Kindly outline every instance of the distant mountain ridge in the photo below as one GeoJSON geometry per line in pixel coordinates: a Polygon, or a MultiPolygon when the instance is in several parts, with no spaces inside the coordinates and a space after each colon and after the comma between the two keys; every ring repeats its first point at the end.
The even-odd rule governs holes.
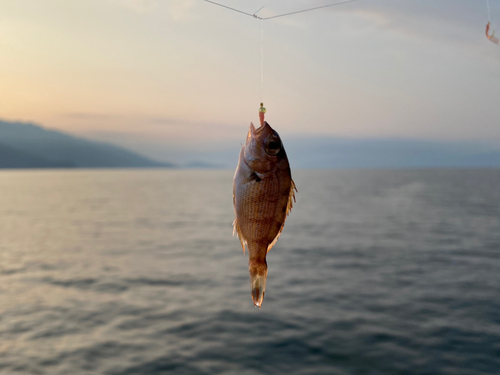
{"type": "Polygon", "coordinates": [[[75,166],[70,162],[61,162],[49,160],[16,149],[0,144],[0,168],[70,168],[75,166]]]}
{"type": "Polygon", "coordinates": [[[99,142],[92,141],[70,135],[57,131],[45,129],[35,124],[18,122],[11,122],[0,120],[0,168],[131,168],[174,167],[172,163],[155,161],[121,147],[99,142]]]}
{"type": "MultiPolygon", "coordinates": [[[[292,169],[327,168],[341,169],[364,168],[368,169],[379,168],[387,169],[394,168],[500,168],[500,146],[492,142],[482,141],[455,141],[433,140],[402,138],[346,138],[325,136],[321,137],[295,136],[283,135],[282,139],[292,169]]],[[[178,161],[184,168],[192,166],[197,167],[196,163],[189,163],[189,160],[201,160],[211,168],[217,167],[235,169],[238,161],[238,156],[241,149],[241,143],[237,141],[226,140],[215,147],[211,146],[204,149],[187,144],[182,147],[173,143],[159,147],[157,144],[138,143],[132,146],[136,150],[145,154],[159,159],[174,160],[178,161]]]]}
{"type": "MultiPolygon", "coordinates": [[[[35,124],[0,120],[0,168],[149,168],[153,167],[204,168],[235,168],[241,147],[238,141],[224,141],[214,148],[204,149],[187,144],[142,143],[138,141],[125,143],[121,146],[81,138],[61,132],[47,129],[35,124]],[[167,161],[160,162],[149,158],[147,156],[167,161]],[[128,151],[129,146],[139,153],[128,151]],[[178,164],[172,164],[167,160],[175,160],[178,164]]],[[[414,139],[309,137],[305,136],[293,137],[287,136],[283,140],[292,168],[451,168],[500,167],[500,146],[485,142],[461,142],[422,140],[414,139]]],[[[118,132],[111,142],[120,144],[120,136],[118,132]]]]}
{"type": "Polygon", "coordinates": [[[436,168],[450,168],[500,167],[500,153],[497,146],[489,145],[484,142],[469,142],[435,141],[412,139],[349,139],[324,137],[326,138],[314,138],[292,139],[285,144],[286,149],[292,164],[299,168],[436,168]]]}

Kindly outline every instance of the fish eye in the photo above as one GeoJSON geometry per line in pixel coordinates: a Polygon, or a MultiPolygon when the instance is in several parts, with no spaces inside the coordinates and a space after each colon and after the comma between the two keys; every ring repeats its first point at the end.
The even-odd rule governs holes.
{"type": "Polygon", "coordinates": [[[272,136],[265,140],[265,150],[267,154],[271,156],[275,156],[280,152],[281,148],[281,143],[279,139],[279,138],[272,136]]]}

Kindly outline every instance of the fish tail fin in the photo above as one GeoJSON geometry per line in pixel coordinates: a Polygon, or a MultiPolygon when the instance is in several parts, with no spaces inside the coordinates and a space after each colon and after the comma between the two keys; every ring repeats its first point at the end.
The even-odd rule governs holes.
{"type": "Polygon", "coordinates": [[[254,306],[261,308],[263,303],[266,285],[267,275],[268,270],[266,260],[264,259],[262,260],[249,260],[249,271],[250,275],[252,292],[251,293],[254,306]]]}

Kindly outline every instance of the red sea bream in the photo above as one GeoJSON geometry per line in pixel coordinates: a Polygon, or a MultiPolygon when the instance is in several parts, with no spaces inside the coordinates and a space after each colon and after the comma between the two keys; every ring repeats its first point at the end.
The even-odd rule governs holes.
{"type": "Polygon", "coordinates": [[[266,285],[267,269],[266,255],[276,242],[282,231],[287,217],[291,210],[295,197],[294,190],[296,191],[295,185],[292,179],[289,163],[279,135],[268,123],[264,121],[264,125],[257,129],[251,124],[245,143],[240,153],[238,165],[234,176],[233,193],[233,200],[235,212],[234,231],[239,237],[244,252],[246,244],[249,254],[249,270],[251,282],[252,298],[255,306],[260,308],[263,302],[266,285]]]}

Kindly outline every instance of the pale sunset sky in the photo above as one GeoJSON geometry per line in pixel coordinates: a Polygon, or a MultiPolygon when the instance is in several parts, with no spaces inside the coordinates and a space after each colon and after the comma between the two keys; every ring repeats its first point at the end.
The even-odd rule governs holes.
{"type": "MultiPolygon", "coordinates": [[[[0,119],[29,122],[93,139],[109,141],[155,156],[155,152],[167,147],[213,147],[223,141],[243,142],[250,121],[257,123],[260,98],[261,54],[261,24],[259,20],[198,0],[0,0],[0,119]]],[[[264,77],[263,100],[268,110],[267,119],[282,137],[318,136],[398,138],[463,141],[485,141],[500,145],[500,47],[487,40],[484,30],[488,19],[485,0],[360,0],[345,5],[264,21],[264,77]]],[[[260,16],[269,16],[332,3],[326,0],[219,0],[223,4],[251,13],[264,6],[260,16]]],[[[500,0],[490,0],[492,27],[500,37],[500,0]]]]}

